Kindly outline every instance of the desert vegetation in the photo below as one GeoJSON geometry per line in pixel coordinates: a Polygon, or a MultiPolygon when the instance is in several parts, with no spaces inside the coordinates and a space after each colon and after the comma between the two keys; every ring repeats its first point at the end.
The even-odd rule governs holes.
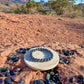
{"type": "Polygon", "coordinates": [[[30,1],[25,4],[19,4],[18,2],[12,3],[13,2],[8,3],[10,2],[0,3],[0,11],[5,12],[13,13],[24,14],[32,14],[39,13],[44,15],[55,16],[70,17],[70,18],[81,17],[83,18],[84,16],[84,7],[79,6],[74,4],[75,2],[75,0],[53,0],[55,1],[51,0],[48,2],[44,3],[44,5],[41,4],[41,2],[36,2],[33,0],[28,0],[30,1]]]}
{"type": "Polygon", "coordinates": [[[76,0],[60,0],[62,1],[58,0],[53,0],[55,1],[51,0],[48,2],[44,4],[44,6],[41,5],[41,2],[35,2],[34,0],[30,0],[29,2],[24,5],[19,6],[17,2],[16,1],[17,8],[13,9],[12,10],[13,13],[19,13],[32,14],[37,13],[53,16],[60,16],[58,15],[65,17],[65,16],[68,17],[72,18],[79,17],[84,17],[84,8],[77,5],[74,5],[75,1],[76,0]]]}

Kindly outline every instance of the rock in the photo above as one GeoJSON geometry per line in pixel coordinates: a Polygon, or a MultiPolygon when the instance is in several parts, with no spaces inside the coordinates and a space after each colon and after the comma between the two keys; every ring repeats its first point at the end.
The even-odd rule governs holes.
{"type": "Polygon", "coordinates": [[[71,77],[69,80],[69,82],[73,83],[74,81],[75,83],[75,77],[71,77]]]}
{"type": "Polygon", "coordinates": [[[23,52],[20,53],[26,53],[26,50],[25,49],[21,51],[23,52]]]}
{"type": "Polygon", "coordinates": [[[69,52],[68,50],[63,53],[65,54],[63,55],[70,56],[70,50],[69,52]]]}
{"type": "Polygon", "coordinates": [[[41,80],[35,80],[33,84],[46,84],[41,80]]]}
{"type": "Polygon", "coordinates": [[[13,84],[10,82],[12,82],[10,77],[9,77],[5,79],[5,83],[9,84],[13,84]]]}
{"type": "Polygon", "coordinates": [[[2,76],[5,77],[6,75],[6,73],[2,73],[2,76]]]}
{"type": "Polygon", "coordinates": [[[54,75],[55,74],[52,70],[50,73],[50,75],[54,75]]]}
{"type": "Polygon", "coordinates": [[[60,78],[59,74],[55,74],[52,79],[56,84],[59,84],[60,80],[60,78]]]}
{"type": "Polygon", "coordinates": [[[50,75],[51,74],[47,73],[46,78],[48,81],[50,79],[50,75]]]}
{"type": "Polygon", "coordinates": [[[7,59],[8,61],[13,59],[10,58],[7,59]]]}
{"type": "Polygon", "coordinates": [[[6,72],[6,68],[2,68],[2,72],[6,72]]]}
{"type": "Polygon", "coordinates": [[[48,84],[57,84],[53,81],[51,80],[50,79],[48,84]]]}
{"type": "Polygon", "coordinates": [[[74,55],[76,53],[72,52],[71,51],[70,55],[74,55]]]}
{"type": "Polygon", "coordinates": [[[57,50],[55,51],[60,52],[62,51],[57,49],[57,50]]]}
{"type": "Polygon", "coordinates": [[[0,84],[4,84],[4,80],[2,79],[0,79],[0,84]]]}
{"type": "Polygon", "coordinates": [[[12,64],[13,62],[13,60],[9,60],[9,63],[12,64]]]}
{"type": "Polygon", "coordinates": [[[16,51],[19,53],[26,53],[26,49],[25,48],[21,48],[16,51]]]}
{"type": "Polygon", "coordinates": [[[6,72],[8,72],[9,74],[10,71],[8,67],[6,68],[6,72]]]}
{"type": "Polygon", "coordinates": [[[8,72],[6,72],[6,76],[10,76],[10,73],[8,72]]]}
{"type": "Polygon", "coordinates": [[[63,62],[67,64],[71,63],[70,62],[66,57],[63,57],[63,62]]]}
{"type": "Polygon", "coordinates": [[[55,74],[55,76],[54,76],[56,80],[60,80],[60,75],[59,74],[55,74]]]}
{"type": "Polygon", "coordinates": [[[84,78],[82,81],[82,84],[84,84],[84,78]]]}
{"type": "Polygon", "coordinates": [[[78,80],[77,83],[81,84],[83,82],[80,80],[78,80]]]}
{"type": "Polygon", "coordinates": [[[45,84],[49,84],[49,80],[45,79],[44,83],[45,81],[45,84]]]}
{"type": "Polygon", "coordinates": [[[20,59],[18,57],[16,58],[11,59],[14,61],[12,62],[16,62],[20,59]]]}
{"type": "Polygon", "coordinates": [[[16,67],[15,72],[18,72],[22,70],[20,68],[17,68],[16,67]]]}
{"type": "Polygon", "coordinates": [[[84,75],[79,75],[78,78],[82,80],[84,79],[84,75]]]}
{"type": "Polygon", "coordinates": [[[15,75],[15,72],[13,71],[10,72],[11,75],[15,75]]]}
{"type": "Polygon", "coordinates": [[[63,60],[61,55],[59,55],[60,60],[63,60]]]}
{"type": "Polygon", "coordinates": [[[26,49],[27,51],[31,49],[29,48],[26,49]]]}
{"type": "Polygon", "coordinates": [[[14,81],[16,76],[15,75],[10,78],[14,81]]]}

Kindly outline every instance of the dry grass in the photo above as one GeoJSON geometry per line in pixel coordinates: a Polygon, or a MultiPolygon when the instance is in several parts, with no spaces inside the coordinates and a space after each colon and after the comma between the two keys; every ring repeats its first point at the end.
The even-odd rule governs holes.
{"type": "Polygon", "coordinates": [[[75,10],[68,11],[70,10],[65,10],[64,14],[61,16],[63,17],[76,18],[82,18],[80,17],[84,18],[83,15],[82,11],[77,11],[79,10],[73,11],[75,10]]]}

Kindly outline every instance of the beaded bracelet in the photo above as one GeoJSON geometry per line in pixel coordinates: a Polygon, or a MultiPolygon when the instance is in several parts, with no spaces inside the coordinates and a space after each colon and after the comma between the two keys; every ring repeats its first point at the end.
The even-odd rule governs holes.
{"type": "Polygon", "coordinates": [[[35,61],[36,62],[46,62],[52,59],[53,57],[53,55],[51,51],[47,49],[43,48],[36,48],[38,49],[33,49],[30,55],[31,55],[31,59],[35,61]],[[37,50],[42,51],[46,51],[50,53],[51,54],[48,59],[47,57],[46,60],[44,57],[43,59],[39,59],[34,57],[33,54],[35,51],[39,51],[37,50]]]}

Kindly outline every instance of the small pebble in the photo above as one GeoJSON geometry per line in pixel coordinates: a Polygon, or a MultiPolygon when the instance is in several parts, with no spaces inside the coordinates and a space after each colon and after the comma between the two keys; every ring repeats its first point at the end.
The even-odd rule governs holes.
{"type": "Polygon", "coordinates": [[[69,54],[73,55],[76,53],[72,52],[69,54]]]}
{"type": "Polygon", "coordinates": [[[50,79],[50,75],[51,74],[47,73],[46,78],[48,81],[50,79]]]}
{"type": "Polygon", "coordinates": [[[0,84],[4,84],[4,80],[2,79],[0,79],[0,84]]]}
{"type": "Polygon", "coordinates": [[[14,81],[16,76],[15,75],[10,78],[14,81]]]}
{"type": "Polygon", "coordinates": [[[18,72],[22,70],[20,68],[17,68],[16,67],[15,72],[18,72]]]}
{"type": "Polygon", "coordinates": [[[63,59],[61,55],[59,55],[60,60],[62,60],[63,59]]]}
{"type": "Polygon", "coordinates": [[[14,63],[15,62],[16,62],[20,59],[18,58],[14,58],[12,59],[14,63]]]}
{"type": "Polygon", "coordinates": [[[9,63],[12,64],[13,62],[13,60],[9,60],[9,63]]]}
{"type": "Polygon", "coordinates": [[[9,84],[13,84],[10,82],[12,82],[10,77],[9,77],[5,79],[5,83],[9,84]]]}
{"type": "Polygon", "coordinates": [[[8,72],[7,71],[6,76],[10,76],[10,73],[8,72]]]}
{"type": "Polygon", "coordinates": [[[54,75],[55,74],[52,70],[50,73],[50,75],[54,75]]]}
{"type": "Polygon", "coordinates": [[[69,52],[68,50],[64,52],[64,55],[69,56],[70,54],[70,50],[69,52]]]}
{"type": "Polygon", "coordinates": [[[51,80],[50,79],[48,84],[57,84],[53,81],[51,80]]]}
{"type": "Polygon", "coordinates": [[[7,59],[8,61],[13,59],[10,58],[7,59]]]}
{"type": "Polygon", "coordinates": [[[70,60],[72,58],[70,56],[66,56],[68,57],[66,58],[70,60]]]}
{"type": "Polygon", "coordinates": [[[6,75],[6,73],[2,73],[2,76],[5,77],[6,75]]]}
{"type": "Polygon", "coordinates": [[[78,80],[77,83],[81,84],[83,82],[80,80],[78,80]]]}
{"type": "Polygon", "coordinates": [[[16,51],[19,53],[26,53],[26,49],[24,48],[20,48],[20,49],[16,51]]]}
{"type": "Polygon", "coordinates": [[[69,80],[69,82],[73,83],[74,81],[75,83],[75,77],[71,77],[69,80]]]}
{"type": "Polygon", "coordinates": [[[13,71],[10,72],[11,75],[15,75],[15,72],[13,71]]]}
{"type": "Polygon", "coordinates": [[[66,63],[62,60],[58,61],[62,64],[66,63]]]}
{"type": "Polygon", "coordinates": [[[49,80],[45,79],[44,83],[45,81],[45,84],[49,84],[49,80]]]}
{"type": "Polygon", "coordinates": [[[21,51],[23,52],[20,53],[26,53],[26,50],[25,49],[21,51]]]}
{"type": "Polygon", "coordinates": [[[56,49],[58,50],[55,51],[60,52],[61,50],[56,49]]]}
{"type": "Polygon", "coordinates": [[[26,49],[27,51],[31,49],[29,48],[26,49]]]}
{"type": "Polygon", "coordinates": [[[82,80],[84,79],[84,76],[83,75],[79,75],[78,78],[82,80]]]}

